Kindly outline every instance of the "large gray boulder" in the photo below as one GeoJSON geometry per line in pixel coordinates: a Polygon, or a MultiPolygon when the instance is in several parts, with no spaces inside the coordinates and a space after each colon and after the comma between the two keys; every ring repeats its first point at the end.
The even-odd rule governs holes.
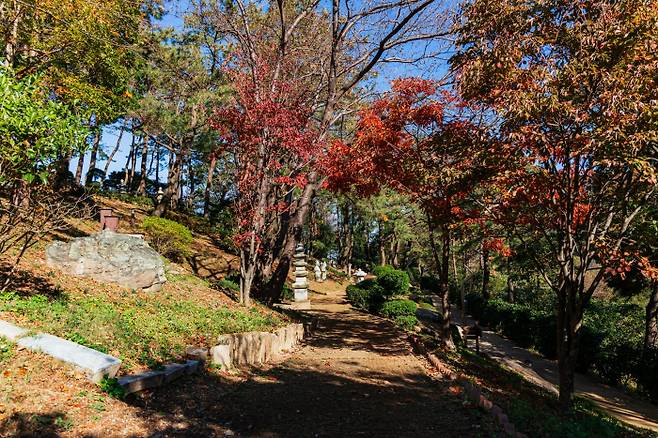
{"type": "Polygon", "coordinates": [[[46,259],[49,266],[56,267],[70,274],[90,277],[98,281],[115,283],[133,289],[143,289],[147,291],[158,291],[166,281],[164,264],[159,254],[154,250],[139,236],[133,235],[119,234],[109,230],[105,230],[97,234],[87,237],[76,238],[68,242],[57,241],[48,246],[46,250],[46,259]]]}

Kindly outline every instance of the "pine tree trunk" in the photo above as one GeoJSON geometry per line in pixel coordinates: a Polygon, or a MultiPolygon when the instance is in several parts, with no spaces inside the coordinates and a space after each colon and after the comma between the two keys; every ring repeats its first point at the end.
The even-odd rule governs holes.
{"type": "Polygon", "coordinates": [[[146,196],[146,187],[147,169],[148,147],[148,137],[145,133],[143,136],[143,142],[141,160],[141,170],[140,181],[137,192],[139,196],[146,196]]]}
{"type": "Polygon", "coordinates": [[[217,158],[216,153],[212,152],[209,157],[210,159],[207,177],[206,178],[206,185],[204,191],[204,201],[203,214],[205,218],[210,218],[210,199],[213,186],[213,181],[217,158]]]}
{"type": "Polygon", "coordinates": [[[109,155],[104,167],[104,178],[108,177],[109,166],[110,166],[112,162],[114,157],[118,151],[120,147],[122,138],[126,128],[128,120],[124,119],[118,135],[116,144],[114,148],[109,155]]]}
{"type": "Polygon", "coordinates": [[[646,319],[645,328],[644,347],[645,352],[651,349],[658,348],[658,281],[653,281],[651,293],[646,309],[646,319]]]}
{"type": "Polygon", "coordinates": [[[132,149],[130,168],[130,173],[128,183],[129,191],[133,192],[132,191],[134,186],[136,172],[138,144],[140,138],[138,137],[136,141],[133,142],[132,149]]]}
{"type": "Polygon", "coordinates": [[[160,182],[160,178],[159,174],[161,157],[161,151],[160,147],[156,144],[156,158],[155,175],[156,185],[158,185],[159,187],[160,182]]]}
{"type": "Polygon", "coordinates": [[[81,184],[83,170],[85,159],[85,153],[81,152],[79,156],[76,172],[75,177],[75,184],[78,186],[82,185],[81,184]]]}
{"type": "Polygon", "coordinates": [[[98,152],[102,133],[99,127],[95,133],[93,145],[91,150],[89,166],[86,176],[85,181],[85,185],[89,185],[93,180],[95,172],[94,172],[96,167],[97,157],[98,152]]]}
{"type": "Polygon", "coordinates": [[[122,182],[123,186],[128,189],[130,181],[130,175],[131,173],[129,167],[133,162],[132,158],[135,152],[135,137],[134,133],[131,133],[131,145],[129,153],[127,157],[126,162],[124,168],[124,178],[122,182]]]}
{"type": "Polygon", "coordinates": [[[155,216],[162,217],[167,210],[176,208],[178,202],[180,187],[179,188],[181,168],[184,157],[184,151],[179,148],[179,153],[177,154],[171,151],[169,162],[169,170],[167,178],[167,186],[161,201],[156,206],[154,213],[155,216]]]}

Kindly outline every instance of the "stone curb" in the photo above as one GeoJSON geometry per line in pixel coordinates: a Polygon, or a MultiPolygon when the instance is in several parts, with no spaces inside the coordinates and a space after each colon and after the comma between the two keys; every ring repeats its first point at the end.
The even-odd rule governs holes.
{"type": "Polygon", "coordinates": [[[166,365],[162,370],[147,371],[142,373],[124,376],[118,379],[118,384],[123,388],[125,396],[130,394],[148,389],[153,389],[173,381],[185,375],[193,374],[198,372],[200,367],[200,361],[196,360],[189,360],[183,364],[174,363],[166,365]]]}
{"type": "Polygon", "coordinates": [[[20,346],[35,352],[43,353],[68,364],[83,372],[90,381],[98,384],[106,376],[110,378],[114,377],[117,373],[121,364],[120,360],[114,357],[71,341],[48,334],[40,333],[29,335],[29,331],[7,322],[0,320],[0,334],[15,342],[20,346]]]}
{"type": "Polygon", "coordinates": [[[300,344],[303,339],[317,327],[317,321],[312,321],[307,324],[299,323],[294,323],[276,330],[272,333],[268,332],[248,332],[222,335],[218,337],[217,344],[209,349],[193,347],[188,347],[186,352],[187,356],[197,360],[204,361],[209,360],[211,364],[218,365],[225,369],[229,369],[241,365],[256,366],[281,359],[300,344]]]}
{"type": "Polygon", "coordinates": [[[414,349],[418,352],[426,357],[434,369],[444,377],[459,384],[467,398],[477,406],[490,413],[501,427],[507,435],[517,438],[528,438],[525,434],[518,432],[507,416],[500,407],[483,395],[480,387],[469,380],[464,376],[456,373],[445,365],[436,355],[430,352],[418,336],[411,335],[409,339],[414,349]]]}

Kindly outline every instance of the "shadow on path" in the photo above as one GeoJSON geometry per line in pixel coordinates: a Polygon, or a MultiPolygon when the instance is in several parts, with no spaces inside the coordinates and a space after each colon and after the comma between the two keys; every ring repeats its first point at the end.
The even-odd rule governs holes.
{"type": "Polygon", "coordinates": [[[319,327],[307,343],[284,362],[267,370],[259,371],[244,383],[233,383],[213,374],[194,377],[133,400],[132,404],[144,413],[144,418],[153,421],[154,411],[165,417],[179,419],[177,425],[158,430],[157,421],[152,424],[161,436],[223,436],[226,427],[245,437],[462,437],[495,436],[495,429],[488,415],[462,404],[462,399],[449,393],[447,382],[430,379],[418,358],[412,354],[404,333],[400,332],[388,321],[351,310],[339,292],[313,303],[312,314],[320,319],[319,327]]]}

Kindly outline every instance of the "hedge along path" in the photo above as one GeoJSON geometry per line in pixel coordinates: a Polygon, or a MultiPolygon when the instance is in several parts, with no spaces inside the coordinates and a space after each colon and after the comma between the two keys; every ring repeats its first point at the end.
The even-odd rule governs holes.
{"type": "MultiPolygon", "coordinates": [[[[598,382],[586,375],[576,374],[575,379],[575,393],[593,402],[605,413],[619,420],[634,426],[648,429],[658,432],[658,406],[632,397],[620,390],[598,382]]],[[[480,351],[510,369],[521,375],[527,380],[552,392],[557,395],[559,378],[557,362],[545,359],[521,347],[489,330],[484,330],[480,342],[480,351]]],[[[460,321],[459,316],[453,315],[455,323],[465,326],[474,324],[473,319],[467,318],[460,321]]]]}
{"type": "Polygon", "coordinates": [[[447,379],[434,379],[429,376],[423,363],[413,352],[406,333],[399,330],[388,320],[354,310],[345,300],[345,290],[331,281],[321,284],[311,283],[311,289],[320,292],[311,294],[312,309],[304,312],[318,319],[318,327],[302,347],[281,363],[263,372],[223,398],[218,416],[240,434],[257,437],[358,437],[362,436],[405,437],[453,436],[465,437],[490,436],[496,429],[493,418],[485,413],[462,404],[463,398],[450,393],[451,382],[447,379]]]}

